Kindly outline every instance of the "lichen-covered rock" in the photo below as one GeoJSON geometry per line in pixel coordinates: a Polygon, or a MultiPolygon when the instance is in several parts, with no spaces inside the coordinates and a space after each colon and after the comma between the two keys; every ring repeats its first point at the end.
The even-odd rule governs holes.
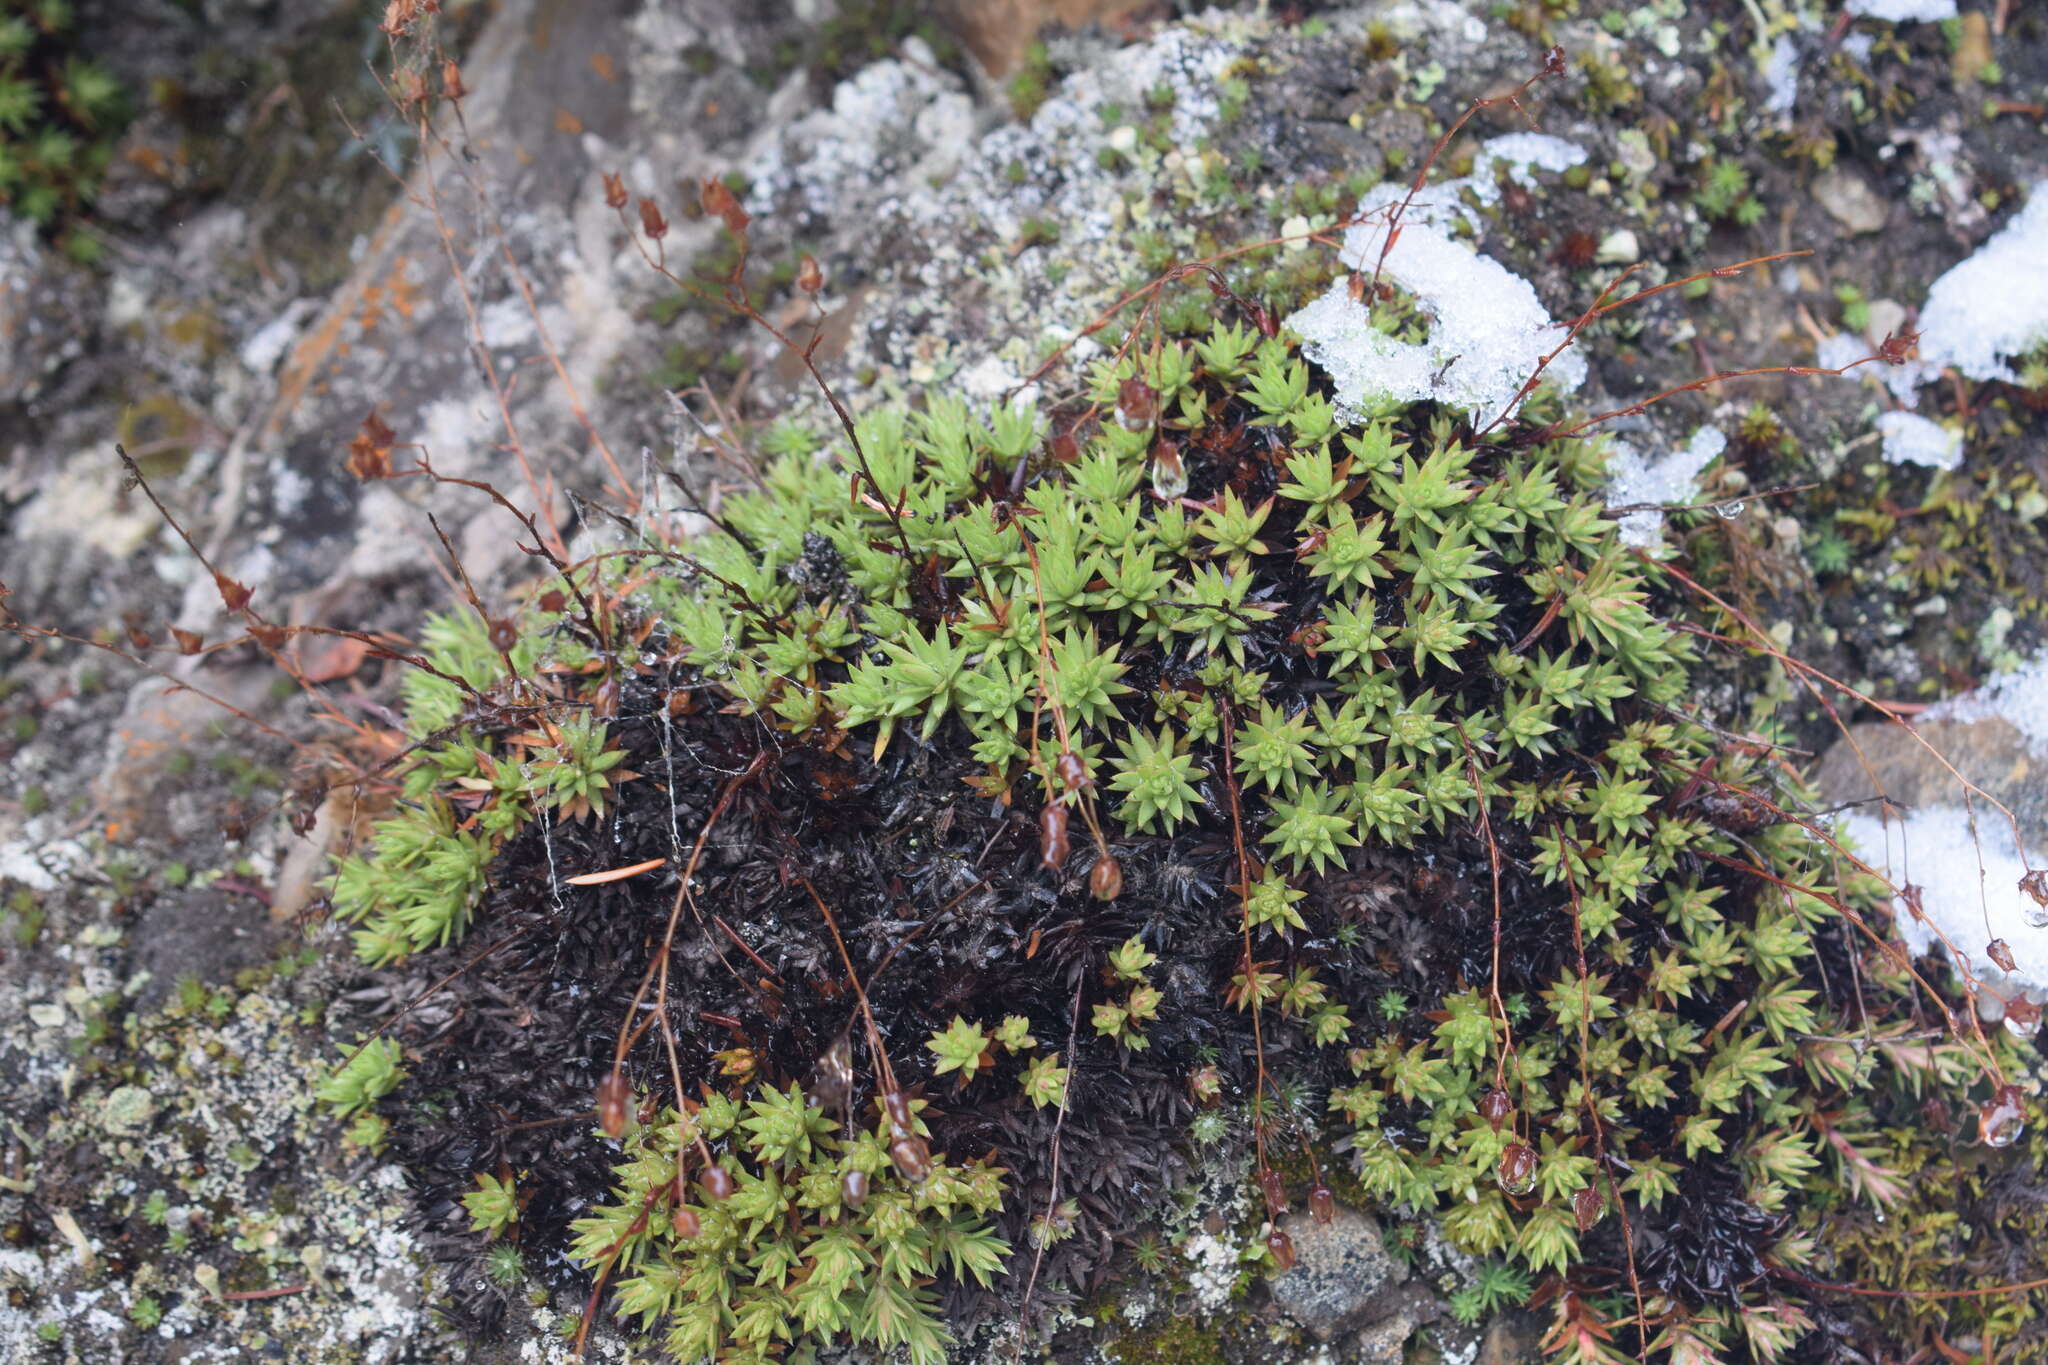
{"type": "Polygon", "coordinates": [[[1323,1223],[1303,1212],[1290,1213],[1280,1223],[1292,1240],[1297,1260],[1292,1268],[1273,1275],[1267,1283],[1275,1304],[1318,1339],[1326,1341],[1366,1324],[1386,1302],[1381,1291],[1406,1279],[1407,1270],[1387,1254],[1380,1225],[1370,1215],[1348,1206],[1338,1206],[1330,1223],[1323,1223]]]}

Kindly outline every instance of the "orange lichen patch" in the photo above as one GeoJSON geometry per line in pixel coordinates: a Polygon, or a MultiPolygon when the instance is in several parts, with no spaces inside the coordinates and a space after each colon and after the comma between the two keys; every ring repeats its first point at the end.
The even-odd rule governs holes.
{"type": "Polygon", "coordinates": [[[964,0],[955,8],[954,27],[958,36],[991,75],[1001,77],[1015,70],[1042,27],[1053,23],[1072,30],[1092,23],[1113,24],[1140,7],[1144,0],[964,0]]]}
{"type": "Polygon", "coordinates": [[[609,82],[616,80],[616,69],[614,61],[607,53],[597,52],[591,55],[590,64],[594,71],[603,79],[609,82]]]}
{"type": "Polygon", "coordinates": [[[555,128],[560,132],[571,135],[578,134],[583,131],[584,126],[581,120],[568,110],[558,108],[554,117],[555,128]]]}
{"type": "Polygon", "coordinates": [[[170,178],[172,170],[170,162],[159,150],[146,144],[138,143],[125,149],[123,155],[128,162],[153,177],[166,180],[170,178]]]}
{"type": "Polygon", "coordinates": [[[410,320],[416,310],[420,294],[410,277],[408,257],[401,255],[393,260],[384,283],[367,285],[363,288],[358,316],[362,332],[372,332],[385,318],[386,305],[403,320],[410,320]]]}

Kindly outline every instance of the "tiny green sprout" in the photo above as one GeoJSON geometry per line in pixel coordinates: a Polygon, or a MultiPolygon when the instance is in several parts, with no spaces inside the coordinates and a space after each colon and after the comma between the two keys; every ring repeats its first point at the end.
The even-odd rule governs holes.
{"type": "Polygon", "coordinates": [[[1147,832],[1156,821],[1167,834],[1188,820],[1199,799],[1194,783],[1207,776],[1206,771],[1196,767],[1193,755],[1180,749],[1169,728],[1153,733],[1134,727],[1119,740],[1123,752],[1107,785],[1126,797],[1117,811],[1126,828],[1134,832],[1147,832]]]}
{"type": "Polygon", "coordinates": [[[1284,935],[1290,930],[1306,930],[1306,924],[1296,906],[1307,894],[1268,868],[1252,886],[1245,899],[1245,911],[1253,928],[1272,928],[1284,935]]]}
{"type": "Polygon", "coordinates": [[[64,1332],[64,1328],[61,1322],[52,1321],[39,1324],[36,1329],[37,1336],[46,1343],[54,1343],[62,1339],[64,1332]]]}
{"type": "Polygon", "coordinates": [[[1411,1005],[1406,994],[1396,989],[1383,990],[1376,1003],[1376,1007],[1383,1018],[1390,1020],[1398,1018],[1407,1013],[1411,1005]]]}
{"type": "Polygon", "coordinates": [[[164,1312],[161,1302],[152,1295],[139,1296],[130,1309],[130,1317],[137,1327],[145,1331],[153,1330],[162,1320],[164,1312]]]}
{"type": "Polygon", "coordinates": [[[1806,544],[1807,558],[1816,575],[1838,576],[1848,572],[1853,562],[1853,546],[1837,529],[1830,527],[1813,536],[1806,544]]]}
{"type": "Polygon", "coordinates": [[[1027,1235],[1034,1248],[1042,1249],[1066,1240],[1077,1230],[1081,1210],[1077,1201],[1070,1199],[1061,1202],[1048,1213],[1042,1213],[1034,1217],[1027,1235]]]}
{"type": "Polygon", "coordinates": [[[175,983],[175,1000],[180,1010],[189,1014],[196,1014],[204,1008],[210,996],[209,990],[197,976],[189,973],[180,976],[175,983]]]}
{"type": "Polygon", "coordinates": [[[941,1075],[957,1071],[963,1084],[975,1078],[979,1072],[992,1064],[989,1036],[980,1026],[956,1015],[948,1028],[931,1035],[926,1045],[935,1056],[935,1074],[941,1075]]]}
{"type": "Polygon", "coordinates": [[[1151,1274],[1163,1273],[1166,1263],[1165,1250],[1156,1235],[1148,1233],[1137,1240],[1132,1246],[1133,1259],[1140,1269],[1151,1274]]]}
{"type": "Polygon", "coordinates": [[[1030,1020],[1024,1015],[1011,1015],[1004,1018],[995,1031],[994,1042],[1008,1052],[1013,1054],[1036,1048],[1038,1040],[1029,1031],[1030,1020]]]}
{"type": "Polygon", "coordinates": [[[461,1200],[474,1226],[495,1237],[518,1219],[518,1206],[514,1184],[487,1173],[479,1173],[476,1177],[477,1188],[465,1194],[461,1200]]]}
{"type": "Polygon", "coordinates": [[[523,1257],[518,1247],[510,1242],[503,1241],[492,1244],[484,1253],[483,1266],[486,1277],[501,1288],[510,1289],[521,1283],[524,1272],[523,1257]]]}
{"type": "Polygon", "coordinates": [[[399,1045],[392,1039],[376,1038],[366,1043],[316,1089],[315,1098],[345,1118],[367,1109],[397,1086],[401,1074],[399,1045]]]}
{"type": "Polygon", "coordinates": [[[1353,830],[1356,822],[1344,811],[1345,801],[1341,790],[1328,786],[1310,786],[1295,801],[1272,801],[1272,827],[1263,842],[1277,846],[1276,856],[1288,860],[1296,869],[1311,867],[1320,874],[1333,862],[1341,860],[1340,846],[1356,845],[1361,841],[1353,830]]]}
{"type": "Polygon", "coordinates": [[[1316,776],[1315,755],[1310,743],[1315,733],[1305,710],[1286,717],[1274,705],[1262,703],[1257,719],[1244,724],[1235,739],[1236,767],[1247,789],[1266,788],[1292,793],[1303,779],[1316,776]]]}
{"type": "Polygon", "coordinates": [[[1127,981],[1144,981],[1146,970],[1158,961],[1157,955],[1146,949],[1140,936],[1134,935],[1110,953],[1109,964],[1118,978],[1127,981]]]}
{"type": "Polygon", "coordinates": [[[1046,1056],[1035,1058],[1027,1064],[1022,1079],[1022,1089],[1035,1108],[1064,1105],[1070,1069],[1059,1065],[1060,1053],[1054,1052],[1046,1056]]]}
{"type": "Polygon", "coordinates": [[[168,1198],[163,1190],[153,1190],[145,1201],[141,1211],[144,1221],[153,1226],[162,1227],[168,1220],[170,1207],[168,1198]]]}

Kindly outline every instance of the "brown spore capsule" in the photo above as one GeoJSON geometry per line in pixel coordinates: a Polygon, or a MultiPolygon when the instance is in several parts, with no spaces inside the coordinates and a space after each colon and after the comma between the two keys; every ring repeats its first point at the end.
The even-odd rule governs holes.
{"type": "Polygon", "coordinates": [[[1257,1179],[1269,1212],[1275,1215],[1286,1212],[1288,1208],[1285,1192],[1284,1180],[1279,1172],[1270,1167],[1265,1167],[1259,1171],[1257,1179]]]}
{"type": "Polygon", "coordinates": [[[1048,804],[1041,810],[1039,818],[1040,850],[1040,863],[1049,870],[1057,871],[1066,861],[1071,850],[1068,834],[1068,815],[1066,809],[1056,804],[1048,804]]]}
{"type": "Polygon", "coordinates": [[[1105,852],[1096,862],[1090,873],[1089,890],[1096,900],[1107,902],[1115,900],[1122,890],[1123,880],[1120,863],[1114,852],[1105,852]]]}
{"type": "Polygon", "coordinates": [[[625,1132],[631,1090],[621,1073],[614,1071],[603,1079],[597,1088],[596,1101],[600,1126],[608,1138],[617,1139],[625,1132]]]}
{"type": "Polygon", "coordinates": [[[889,1155],[899,1174],[913,1185],[920,1185],[930,1176],[932,1166],[929,1150],[922,1139],[913,1135],[896,1138],[889,1146],[889,1155]]]}

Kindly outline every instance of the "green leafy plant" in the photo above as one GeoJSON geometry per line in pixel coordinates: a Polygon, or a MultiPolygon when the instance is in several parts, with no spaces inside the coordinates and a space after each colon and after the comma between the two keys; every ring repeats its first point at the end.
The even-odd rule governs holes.
{"type": "MultiPolygon", "coordinates": [[[[1012,1236],[1074,1256],[1104,1194],[1063,1189],[1006,1209],[996,1167],[933,1161],[919,1144],[958,1110],[961,1132],[1031,1131],[1000,1158],[1021,1166],[1056,1145],[1071,1093],[1112,1069],[1161,1096],[1197,1077],[1196,1144],[1247,1143],[1266,1213],[1248,1257],[1290,1258],[1273,1145],[1302,1136],[1314,1210],[1334,1198],[1318,1161],[1341,1162],[1353,1194],[1439,1223],[1455,1249],[1491,1260],[1457,1310],[1476,1318],[1553,1281],[1562,1341],[1603,1360],[1614,1310],[1577,1292],[1578,1267],[1627,1263],[1646,1288],[1633,1333],[1797,1335],[1753,1270],[1767,1253],[1796,1275],[1814,1256],[1766,1210],[1797,1209],[1806,1236],[1848,1207],[1901,1197],[1876,1136],[1935,1091],[1976,1102],[2014,1068],[2008,1042],[1952,1032],[1939,1065],[1915,1067],[1853,1041],[1917,1007],[1923,988],[1895,953],[1861,952],[1885,890],[1833,844],[1775,758],[1787,739],[1767,709],[1720,725],[1694,713],[1708,681],[1745,666],[1703,652],[1737,628],[1725,603],[1697,630],[1683,568],[1626,544],[1598,501],[1605,447],[1568,427],[1483,431],[1427,406],[1345,422],[1285,332],[1220,321],[1192,340],[1154,329],[1093,365],[1084,404],[975,412],[948,395],[851,414],[835,442],[778,427],[758,468],[679,549],[653,537],[568,572],[503,631],[465,616],[437,623],[407,710],[412,741],[396,806],[337,875],[334,901],[373,963],[444,950],[482,913],[494,868],[550,866],[550,890],[502,912],[604,964],[609,1019],[568,1037],[598,1067],[599,1126],[621,1143],[611,1200],[576,1224],[572,1252],[621,1311],[680,1357],[753,1360],[846,1338],[936,1361],[947,1344],[932,1281],[990,1283],[1012,1236]],[[644,863],[580,838],[575,851],[611,869],[555,880],[558,831],[603,812],[655,839],[644,863]],[[866,1032],[877,1115],[857,1127],[849,1036],[866,1032]],[[994,1027],[953,1011],[975,998],[1020,1002],[994,1027]],[[847,935],[812,877],[862,903],[847,935]],[[676,1017],[740,1039],[704,1046],[676,1017]],[[627,638],[644,673],[614,680],[627,638]],[[707,855],[723,820],[748,832],[707,855]]],[[[1755,203],[1739,165],[1705,168],[1699,210],[1740,222],[1755,203]]],[[[478,1227],[506,1227],[513,1201],[486,1176],[464,1201],[478,1227]]],[[[745,247],[745,211],[711,185],[702,205],[745,247]]],[[[390,1091],[367,1075],[329,1085],[347,1113],[390,1091]]]]}
{"type": "Polygon", "coordinates": [[[368,1109],[397,1086],[401,1076],[399,1044],[388,1038],[373,1038],[359,1047],[342,1067],[320,1084],[315,1093],[317,1099],[345,1118],[368,1109]]]}
{"type": "Polygon", "coordinates": [[[495,1237],[517,1220],[516,1192],[511,1181],[486,1173],[480,1173],[476,1178],[477,1188],[464,1197],[463,1204],[476,1228],[495,1237]]]}
{"type": "Polygon", "coordinates": [[[98,260],[100,242],[80,225],[112,161],[114,146],[129,117],[128,96],[116,79],[90,57],[90,42],[80,30],[69,0],[5,0],[0,5],[0,205],[39,228],[82,264],[98,260]]]}
{"type": "Polygon", "coordinates": [[[742,1103],[714,1096],[685,1115],[672,1109],[628,1135],[614,1200],[577,1223],[572,1255],[612,1279],[619,1312],[663,1333],[664,1347],[678,1358],[767,1362],[790,1342],[819,1344],[842,1338],[905,1351],[921,1365],[942,1361],[951,1338],[938,1316],[930,1284],[940,1275],[989,1287],[1010,1249],[983,1221],[1001,1202],[1002,1171],[988,1165],[935,1163],[920,1183],[900,1178],[890,1161],[890,1119],[848,1137],[835,1136],[800,1089],[766,1089],[742,1103]],[[699,1152],[709,1153],[719,1177],[688,1167],[699,1152]],[[861,1175],[860,1198],[849,1198],[849,1172],[861,1175]]]}

